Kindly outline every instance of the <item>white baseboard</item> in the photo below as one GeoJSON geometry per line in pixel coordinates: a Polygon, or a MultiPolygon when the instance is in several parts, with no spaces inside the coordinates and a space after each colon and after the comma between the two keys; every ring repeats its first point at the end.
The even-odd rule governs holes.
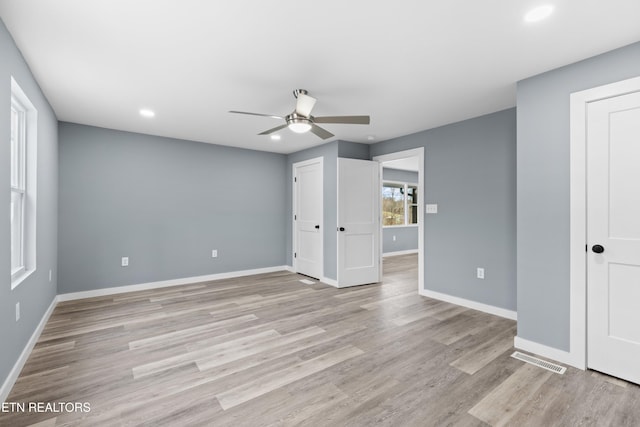
{"type": "Polygon", "coordinates": [[[418,249],[414,249],[410,250],[407,250],[391,252],[383,253],[383,258],[386,257],[390,257],[404,255],[412,254],[416,254],[418,253],[418,249]]]}
{"type": "Polygon", "coordinates": [[[56,295],[52,301],[42,318],[20,355],[0,389],[0,403],[4,403],[27,360],[39,338],[56,305],[58,300],[56,295]]]}
{"type": "Polygon", "coordinates": [[[58,301],[66,301],[89,298],[131,292],[161,288],[225,279],[268,273],[287,270],[287,266],[276,266],[271,267],[223,273],[168,280],[131,285],[106,288],[88,291],[84,291],[72,293],[58,294],[58,301]]]}
{"type": "Polygon", "coordinates": [[[571,353],[563,350],[561,350],[531,341],[516,336],[514,339],[514,347],[517,349],[532,353],[548,359],[572,366],[582,370],[584,370],[586,366],[581,366],[576,360],[571,353]]]}
{"type": "Polygon", "coordinates": [[[462,306],[494,315],[517,321],[517,312],[515,311],[502,308],[478,302],[433,291],[424,289],[419,290],[420,295],[462,306]]]}
{"type": "Polygon", "coordinates": [[[293,266],[286,265],[285,267],[284,265],[284,269],[289,272],[294,273],[296,273],[293,267],[293,266]]]}
{"type": "Polygon", "coordinates": [[[325,278],[327,277],[322,277],[320,280],[321,282],[337,288],[339,288],[340,287],[337,281],[333,279],[325,278]]]}

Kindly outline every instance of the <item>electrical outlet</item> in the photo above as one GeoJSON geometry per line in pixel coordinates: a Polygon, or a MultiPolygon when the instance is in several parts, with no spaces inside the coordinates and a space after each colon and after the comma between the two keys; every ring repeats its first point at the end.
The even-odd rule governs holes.
{"type": "Polygon", "coordinates": [[[213,258],[217,258],[218,256],[218,251],[214,249],[213,251],[212,249],[211,256],[213,258]]]}
{"type": "Polygon", "coordinates": [[[129,264],[129,257],[122,257],[121,260],[121,266],[123,267],[127,267],[129,264]]]}
{"type": "Polygon", "coordinates": [[[52,282],[52,271],[50,268],[49,273],[49,282],[52,282]]]}
{"type": "Polygon", "coordinates": [[[430,214],[437,214],[438,212],[438,205],[436,204],[426,204],[425,207],[425,213],[430,214]]]}
{"type": "Polygon", "coordinates": [[[477,278],[480,279],[484,279],[485,277],[485,269],[483,268],[477,268],[477,278]]]}
{"type": "Polygon", "coordinates": [[[396,241],[396,235],[393,235],[393,241],[396,241]]]}
{"type": "Polygon", "coordinates": [[[21,303],[17,302],[15,308],[16,323],[18,320],[19,322],[20,316],[20,304],[21,303]]]}

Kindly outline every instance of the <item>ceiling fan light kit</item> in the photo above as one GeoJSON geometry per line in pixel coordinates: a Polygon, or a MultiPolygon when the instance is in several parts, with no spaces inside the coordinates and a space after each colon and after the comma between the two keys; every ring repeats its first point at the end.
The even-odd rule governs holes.
{"type": "Polygon", "coordinates": [[[289,129],[296,133],[304,133],[308,132],[312,128],[310,119],[299,115],[294,112],[294,113],[286,116],[286,121],[289,129]]]}
{"type": "Polygon", "coordinates": [[[284,117],[276,115],[238,111],[229,111],[230,113],[250,115],[273,118],[281,120],[285,120],[285,124],[276,127],[260,133],[259,135],[269,135],[287,127],[293,132],[302,134],[310,131],[317,136],[323,139],[328,139],[335,135],[323,128],[319,127],[316,123],[338,124],[370,124],[370,116],[333,116],[315,117],[310,114],[317,100],[309,95],[307,90],[303,89],[295,89],[293,94],[297,101],[295,109],[292,113],[284,117]]]}

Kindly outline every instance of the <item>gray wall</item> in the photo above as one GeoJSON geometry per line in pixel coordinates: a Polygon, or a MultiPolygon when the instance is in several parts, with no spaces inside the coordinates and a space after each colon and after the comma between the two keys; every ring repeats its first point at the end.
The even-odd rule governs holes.
{"type": "Polygon", "coordinates": [[[383,168],[383,180],[395,181],[411,183],[418,183],[418,172],[407,171],[390,168],[383,168]]]}
{"type": "Polygon", "coordinates": [[[56,294],[57,235],[58,166],[57,119],[26,64],[1,20],[0,22],[0,101],[0,189],[0,236],[0,277],[4,277],[0,285],[0,384],[4,383],[10,371],[56,294]],[[15,78],[38,112],[37,205],[36,230],[37,234],[36,263],[36,271],[15,289],[11,291],[10,274],[10,219],[9,215],[10,193],[10,165],[9,160],[11,76],[15,78]],[[21,320],[15,323],[15,306],[18,301],[21,305],[21,320]],[[48,278],[50,268],[54,277],[51,283],[48,278]]]}
{"type": "Polygon", "coordinates": [[[425,246],[425,288],[431,290],[511,310],[516,310],[516,272],[515,268],[516,226],[516,109],[510,109],[379,143],[371,146],[370,155],[375,156],[425,146],[425,199],[422,203],[438,203],[439,214],[425,216],[424,232],[425,246]],[[486,279],[475,279],[477,266],[486,268],[486,279]]]}
{"type": "Polygon", "coordinates": [[[347,141],[338,141],[338,157],[365,160],[370,160],[370,145],[358,143],[347,141]]]}
{"type": "MultiPolygon", "coordinates": [[[[394,227],[387,227],[383,228],[383,253],[387,253],[394,252],[412,250],[418,250],[418,233],[419,231],[417,226],[396,226],[394,227]],[[395,235],[396,241],[392,240],[395,235]]],[[[418,172],[407,171],[403,170],[388,168],[383,168],[383,180],[412,183],[418,183],[418,172]]]]}
{"type": "Polygon", "coordinates": [[[64,293],[242,270],[285,265],[285,196],[282,190],[285,177],[285,156],[281,155],[118,131],[61,122],[59,127],[60,153],[59,293],[64,293]],[[121,256],[128,256],[131,264],[125,268],[120,266],[121,256]],[[218,249],[218,259],[211,258],[211,249],[218,249]]]}
{"type": "Polygon", "coordinates": [[[414,226],[405,226],[383,227],[383,253],[387,253],[412,250],[418,250],[418,225],[414,226]],[[396,238],[395,242],[393,239],[394,235],[396,238]]]}
{"type": "Polygon", "coordinates": [[[517,123],[518,127],[517,160],[517,214],[518,330],[519,337],[563,350],[569,351],[569,136],[570,93],[640,75],[640,42],[620,49],[521,81],[517,84],[517,123]]]}

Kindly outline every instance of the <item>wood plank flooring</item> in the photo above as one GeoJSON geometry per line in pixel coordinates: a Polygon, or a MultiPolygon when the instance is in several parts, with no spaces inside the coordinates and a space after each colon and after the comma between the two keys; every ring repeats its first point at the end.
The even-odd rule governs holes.
{"type": "Polygon", "coordinates": [[[417,295],[417,256],[407,255],[384,259],[384,283],[340,290],[321,283],[301,284],[299,275],[283,272],[60,303],[56,308],[6,402],[89,402],[90,412],[0,413],[0,426],[309,426],[503,426],[640,425],[640,387],[597,373],[570,368],[561,376],[510,358],[516,323],[512,321],[417,295]]]}

